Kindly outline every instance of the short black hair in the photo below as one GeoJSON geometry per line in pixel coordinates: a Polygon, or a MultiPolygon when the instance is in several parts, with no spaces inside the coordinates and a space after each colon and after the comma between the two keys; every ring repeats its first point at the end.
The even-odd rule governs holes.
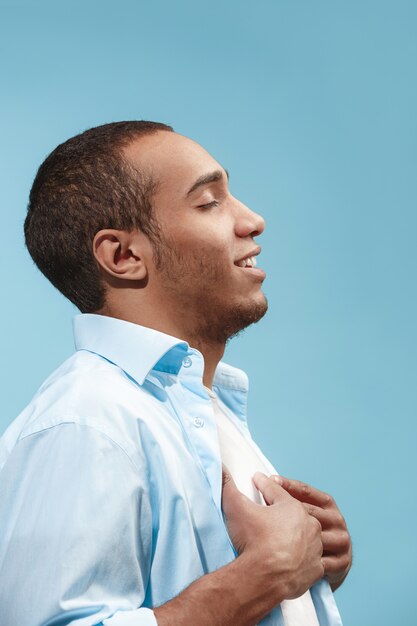
{"type": "Polygon", "coordinates": [[[92,242],[96,233],[105,228],[124,230],[141,230],[156,244],[158,240],[158,227],[152,211],[152,196],[157,185],[150,175],[138,170],[123,156],[123,149],[139,137],[161,131],[174,132],[172,127],[162,123],[147,121],[122,121],[91,128],[59,145],[45,160],[38,170],[31,189],[24,229],[26,245],[33,260],[40,270],[60,292],[76,305],[82,313],[94,312],[102,308],[105,302],[105,289],[98,265],[93,253],[92,242]]]}

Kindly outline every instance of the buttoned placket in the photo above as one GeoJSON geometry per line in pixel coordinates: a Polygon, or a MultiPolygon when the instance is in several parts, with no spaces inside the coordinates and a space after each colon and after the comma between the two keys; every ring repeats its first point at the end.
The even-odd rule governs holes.
{"type": "Polygon", "coordinates": [[[196,350],[190,348],[187,355],[183,359],[182,366],[177,376],[178,393],[170,394],[170,401],[188,442],[190,449],[207,482],[210,493],[224,529],[226,539],[234,555],[237,554],[229,535],[225,524],[221,507],[222,468],[217,430],[213,407],[209,396],[204,387],[202,379],[203,377],[204,363],[202,355],[196,350]]]}
{"type": "Polygon", "coordinates": [[[182,395],[182,416],[185,428],[200,462],[209,483],[212,495],[217,507],[221,510],[221,463],[216,422],[211,401],[203,385],[204,360],[202,356],[198,351],[190,349],[188,354],[183,360],[183,364],[178,377],[182,395]]]}

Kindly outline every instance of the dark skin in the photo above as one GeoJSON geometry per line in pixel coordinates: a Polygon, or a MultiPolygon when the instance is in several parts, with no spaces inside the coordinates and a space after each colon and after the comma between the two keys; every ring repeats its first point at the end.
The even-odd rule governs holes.
{"type": "MultiPolygon", "coordinates": [[[[329,582],[333,592],[345,581],[352,564],[352,544],[345,520],[332,496],[321,491],[303,482],[281,476],[273,475],[275,482],[294,498],[302,503],[309,515],[313,516],[320,522],[322,529],[321,535],[323,547],[322,561],[325,571],[325,577],[329,582]]],[[[255,486],[259,480],[259,476],[255,475],[254,480],[255,486]]]]}
{"type": "Polygon", "coordinates": [[[350,566],[350,539],[346,538],[340,513],[330,496],[305,484],[273,475],[269,477],[259,472],[254,475],[254,483],[259,490],[268,506],[255,504],[238,490],[227,469],[223,466],[223,484],[222,505],[231,538],[240,556],[226,566],[197,580],[181,594],[166,604],[154,610],[159,626],[194,626],[197,613],[199,626],[211,626],[218,624],[224,626],[254,626],[276,606],[286,599],[297,598],[322,577],[328,578],[333,588],[341,584],[350,566]]]}
{"type": "Polygon", "coordinates": [[[264,498],[270,505],[266,506],[255,503],[239,491],[230,474],[224,466],[223,473],[222,506],[231,539],[238,553],[238,557],[227,565],[210,574],[201,577],[175,598],[154,610],[159,626],[194,626],[198,615],[198,626],[256,626],[270,611],[284,600],[297,598],[325,575],[322,555],[321,526],[317,519],[307,513],[303,505],[290,495],[272,479],[260,474],[255,475],[257,486],[264,498]]]}

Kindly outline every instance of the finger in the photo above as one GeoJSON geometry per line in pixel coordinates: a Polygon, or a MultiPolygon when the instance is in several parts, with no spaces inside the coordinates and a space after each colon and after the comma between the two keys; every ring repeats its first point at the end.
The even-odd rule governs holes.
{"type": "Polygon", "coordinates": [[[273,478],[269,478],[264,474],[260,472],[256,472],[252,479],[255,486],[261,493],[265,500],[267,504],[275,504],[278,500],[282,499],[282,497],[285,492],[277,482],[273,478]]]}
{"type": "Polygon", "coordinates": [[[344,531],[348,534],[346,522],[337,507],[326,509],[310,504],[303,503],[305,510],[312,516],[319,520],[323,529],[329,530],[344,531]]]}
{"type": "Polygon", "coordinates": [[[335,519],[334,512],[331,510],[324,509],[315,505],[303,503],[303,505],[308,514],[317,519],[320,523],[323,528],[332,528],[335,524],[335,519]]]}
{"type": "Polygon", "coordinates": [[[349,553],[351,545],[350,537],[347,531],[323,531],[322,536],[323,550],[326,555],[332,555],[336,556],[349,553]]]}
{"type": "Polygon", "coordinates": [[[343,555],[341,556],[323,556],[321,560],[324,568],[325,577],[332,581],[336,580],[345,576],[351,565],[351,558],[347,555],[343,555]]]}
{"type": "Polygon", "coordinates": [[[290,495],[301,502],[316,505],[320,507],[330,507],[334,502],[331,496],[307,484],[297,480],[291,479],[281,476],[277,477],[281,485],[290,495]]]}

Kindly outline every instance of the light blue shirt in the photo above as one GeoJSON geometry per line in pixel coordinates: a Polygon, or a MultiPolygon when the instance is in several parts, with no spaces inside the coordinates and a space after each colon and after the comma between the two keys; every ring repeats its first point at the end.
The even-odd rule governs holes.
{"type": "MultiPolygon", "coordinates": [[[[76,351],[43,384],[29,405],[13,422],[0,441],[0,621],[2,626],[93,626],[156,626],[153,608],[173,598],[196,579],[229,563],[236,557],[221,511],[221,463],[215,419],[211,402],[202,382],[203,356],[185,342],[153,330],[113,318],[86,314],[74,318],[76,351]]],[[[247,377],[242,371],[220,362],[213,385],[224,410],[254,447],[246,419],[247,377]]],[[[327,581],[322,580],[310,590],[321,626],[341,626],[341,620],[327,581]]],[[[261,624],[283,626],[282,614],[278,606],[261,624]]]]}

